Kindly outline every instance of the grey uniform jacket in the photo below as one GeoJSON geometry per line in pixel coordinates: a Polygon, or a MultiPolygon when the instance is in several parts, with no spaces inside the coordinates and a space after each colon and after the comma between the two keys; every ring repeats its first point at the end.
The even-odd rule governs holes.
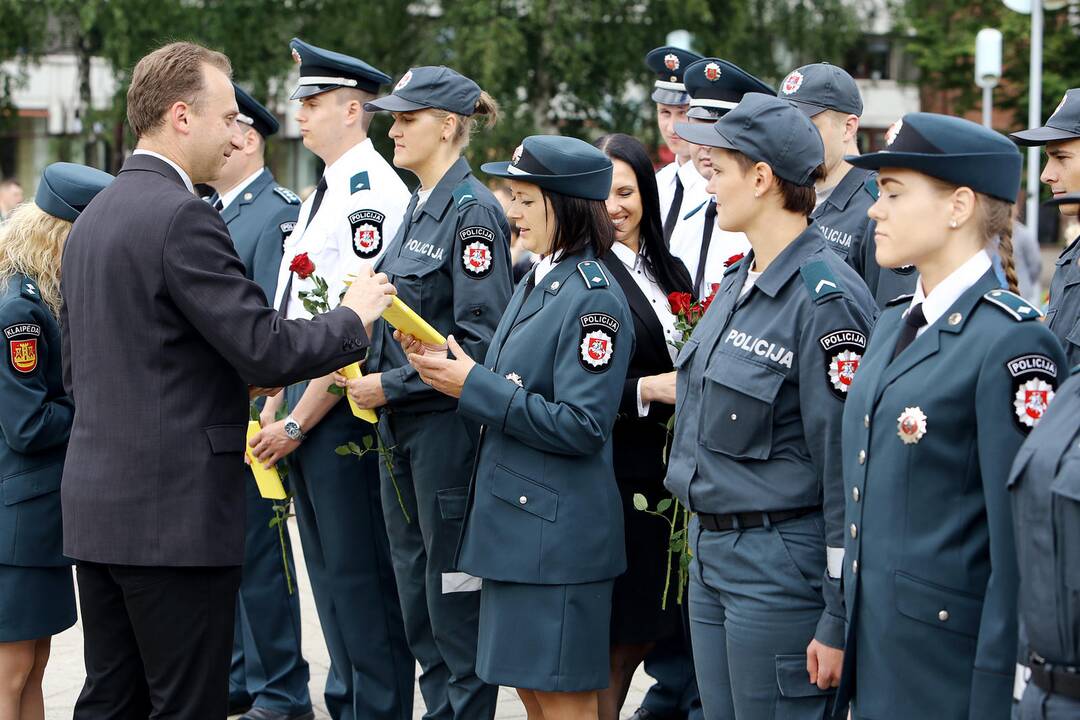
{"type": "Polygon", "coordinates": [[[242,460],[248,404],[247,385],[274,387],[325,374],[360,358],[368,340],[356,313],[342,306],[311,321],[288,321],[267,305],[262,289],[247,278],[220,214],[187,190],[175,170],[158,158],[138,154],[127,161],[114,182],[96,197],[74,224],[63,255],[61,320],[65,385],[76,406],[62,485],[65,554],[75,559],[114,564],[181,566],[239,565],[243,560],[246,467],[242,460]]]}
{"type": "Polygon", "coordinates": [[[269,302],[274,298],[279,269],[283,252],[283,246],[294,228],[300,210],[300,198],[291,191],[276,184],[274,177],[268,169],[264,169],[220,214],[227,225],[237,253],[244,265],[247,277],[257,283],[264,291],[269,302]]]}
{"type": "Polygon", "coordinates": [[[857,251],[868,231],[872,236],[874,224],[867,215],[867,210],[876,201],[878,194],[875,171],[852,167],[835,187],[824,202],[819,203],[811,215],[811,219],[821,230],[830,247],[851,265],[857,267],[853,257],[849,257],[853,250],[857,251]]]}
{"type": "Polygon", "coordinates": [[[1062,252],[1056,262],[1049,293],[1049,306],[1047,314],[1047,323],[1050,329],[1061,342],[1071,365],[1080,364],[1080,264],[1080,237],[1078,237],[1062,252]]]}

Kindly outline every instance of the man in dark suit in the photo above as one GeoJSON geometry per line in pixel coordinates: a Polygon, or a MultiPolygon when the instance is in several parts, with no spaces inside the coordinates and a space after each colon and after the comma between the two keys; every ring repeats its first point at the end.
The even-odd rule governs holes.
{"type": "Polygon", "coordinates": [[[65,555],[76,559],[85,639],[86,683],[74,710],[76,720],[160,717],[201,720],[225,717],[236,596],[244,550],[244,442],[248,395],[326,372],[359,359],[368,343],[367,328],[388,304],[393,289],[383,276],[361,273],[337,308],[310,321],[287,321],[269,307],[259,286],[248,280],[220,214],[193,194],[192,183],[213,181],[241,140],[228,58],[191,43],[172,43],[144,57],[135,68],[128,94],[128,118],[139,144],[108,192],[100,194],[72,230],[62,261],[64,379],[77,406],[62,486],[65,555]]]}

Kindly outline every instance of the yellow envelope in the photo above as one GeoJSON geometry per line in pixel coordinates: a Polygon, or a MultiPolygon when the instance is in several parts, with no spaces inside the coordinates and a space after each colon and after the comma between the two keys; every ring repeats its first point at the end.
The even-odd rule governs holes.
{"type": "MultiPolygon", "coordinates": [[[[250,468],[255,478],[260,494],[263,498],[280,500],[286,498],[286,494],[276,467],[266,468],[256,459],[250,446],[245,442],[245,451],[250,463],[250,468]]],[[[261,430],[260,422],[255,420],[249,420],[247,431],[247,442],[261,430]]]]}
{"type": "Polygon", "coordinates": [[[446,339],[435,329],[396,296],[394,296],[390,307],[382,313],[382,317],[395,328],[403,333],[412,335],[422,342],[433,345],[442,345],[446,343],[446,339]]]}
{"type": "MultiPolygon", "coordinates": [[[[354,416],[373,424],[376,424],[378,419],[374,410],[367,408],[360,408],[346,393],[346,397],[352,410],[354,416]]],[[[350,379],[360,378],[362,374],[358,363],[354,362],[340,370],[341,374],[350,379]]]]}

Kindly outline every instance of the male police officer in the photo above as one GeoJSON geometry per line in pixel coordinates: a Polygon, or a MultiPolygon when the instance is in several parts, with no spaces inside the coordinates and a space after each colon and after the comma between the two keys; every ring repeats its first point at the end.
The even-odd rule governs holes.
{"type": "Polygon", "coordinates": [[[656,104],[658,126],[662,137],[669,150],[675,155],[675,160],[659,170],[656,174],[665,241],[669,239],[687,203],[688,190],[692,196],[695,187],[699,186],[703,192],[705,179],[696,174],[690,162],[691,147],[674,132],[674,123],[684,121],[690,100],[683,83],[684,72],[688,66],[702,58],[697,54],[677,47],[665,46],[650,51],[646,56],[645,64],[658,75],[651,98],[656,104]]]}
{"type": "MultiPolygon", "coordinates": [[[[1014,133],[1009,136],[1023,146],[1046,145],[1047,160],[1040,179],[1050,187],[1056,200],[1067,194],[1080,191],[1080,87],[1068,91],[1044,127],[1014,133]]],[[[1047,320],[1049,328],[1063,344],[1070,364],[1080,364],[1080,244],[1077,237],[1059,256],[1051,282],[1047,320]]],[[[1058,210],[1064,217],[1076,217],[1080,212],[1080,206],[1069,203],[1061,203],[1058,210]]]]}
{"type": "MultiPolygon", "coordinates": [[[[415,664],[407,646],[382,512],[376,453],[359,460],[334,453],[339,446],[361,441],[373,428],[353,418],[348,404],[326,390],[333,383],[330,375],[285,389],[290,416],[266,425],[255,442],[255,454],[262,462],[273,462],[290,453],[290,472],[304,554],[332,665],[326,688],[326,703],[334,720],[411,718],[415,664]]],[[[303,102],[297,117],[305,143],[327,166],[314,194],[302,205],[296,227],[287,241],[278,276],[274,304],[289,317],[309,317],[299,293],[315,289],[315,280],[305,271],[296,274],[291,268],[297,255],[304,254],[314,265],[314,275],[326,281],[328,305],[335,306],[348,275],[379,258],[387,239],[394,236],[409,202],[409,192],[390,165],[376,152],[366,133],[371,117],[362,108],[391,78],[363,61],[292,40],[293,58],[300,63],[299,87],[292,97],[303,102]]],[[[264,417],[272,417],[281,401],[279,395],[264,408],[264,417]]]]}
{"type": "MultiPolygon", "coordinates": [[[[247,515],[244,566],[238,599],[230,688],[230,711],[248,710],[241,720],[306,720],[314,718],[308,688],[309,670],[301,654],[299,600],[297,593],[290,594],[283,572],[278,532],[268,526],[273,514],[271,502],[261,497],[251,477],[246,484],[247,515]]],[[[258,283],[269,299],[273,297],[284,243],[297,219],[301,200],[291,191],[278,185],[264,163],[265,140],[279,130],[279,123],[270,112],[234,83],[244,144],[228,158],[220,177],[210,184],[218,191],[208,200],[222,213],[248,278],[258,283]]],[[[292,552],[286,535],[285,556],[292,567],[292,552]]]]}

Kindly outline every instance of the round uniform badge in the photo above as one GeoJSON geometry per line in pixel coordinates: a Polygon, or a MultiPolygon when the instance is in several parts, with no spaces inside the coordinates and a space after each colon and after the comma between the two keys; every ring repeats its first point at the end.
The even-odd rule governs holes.
{"type": "Polygon", "coordinates": [[[523,145],[519,144],[514,151],[511,158],[511,164],[516,165],[521,159],[523,152],[523,145]]]}
{"type": "Polygon", "coordinates": [[[680,62],[677,55],[670,53],[665,55],[664,60],[664,64],[667,69],[671,71],[676,71],[680,66],[680,62]]]}
{"type": "Polygon", "coordinates": [[[781,86],[782,92],[786,95],[792,94],[798,91],[803,83],[804,77],[798,70],[794,70],[785,78],[781,86]]]}
{"type": "Polygon", "coordinates": [[[296,48],[292,48],[291,53],[292,58],[295,64],[299,66],[302,62],[301,56],[296,48]]]}
{"type": "Polygon", "coordinates": [[[396,85],[395,84],[394,93],[402,89],[408,85],[411,80],[413,76],[412,72],[413,71],[409,70],[401,77],[396,85]]]}
{"type": "Polygon", "coordinates": [[[903,120],[901,118],[888,128],[885,134],[885,145],[890,146],[894,143],[903,126],[903,120]]]}
{"type": "Polygon", "coordinates": [[[1054,396],[1057,382],[1057,364],[1047,356],[1039,354],[1030,354],[1013,358],[1006,363],[1006,368],[1013,380],[1012,397],[1015,419],[1018,429],[1024,434],[1029,433],[1040,421],[1054,396]]]}
{"type": "Polygon", "coordinates": [[[461,260],[463,269],[469,277],[482,278],[487,276],[491,273],[494,263],[494,248],[495,234],[491,229],[481,226],[469,226],[459,231],[459,238],[463,247],[461,260]]]}
{"type": "Polygon", "coordinates": [[[602,313],[590,313],[580,317],[581,331],[581,341],[579,347],[579,359],[582,366],[585,370],[594,373],[605,372],[609,366],[614,353],[614,344],[620,323],[612,316],[602,313]]]}
{"type": "Polygon", "coordinates": [[[348,219],[352,233],[354,254],[363,259],[372,259],[378,254],[382,246],[382,231],[385,215],[375,210],[365,209],[349,214],[348,219]]]}
{"type": "Polygon", "coordinates": [[[898,418],[898,435],[904,444],[914,444],[919,442],[926,433],[927,429],[927,417],[918,406],[905,408],[898,418]]]}
{"type": "Polygon", "coordinates": [[[711,82],[714,82],[720,78],[721,74],[721,69],[718,64],[711,62],[704,67],[704,77],[711,82]]]}
{"type": "Polygon", "coordinates": [[[18,375],[31,375],[38,367],[38,340],[41,334],[41,326],[34,323],[21,323],[4,328],[4,334],[9,346],[9,360],[12,368],[18,375]]]}

